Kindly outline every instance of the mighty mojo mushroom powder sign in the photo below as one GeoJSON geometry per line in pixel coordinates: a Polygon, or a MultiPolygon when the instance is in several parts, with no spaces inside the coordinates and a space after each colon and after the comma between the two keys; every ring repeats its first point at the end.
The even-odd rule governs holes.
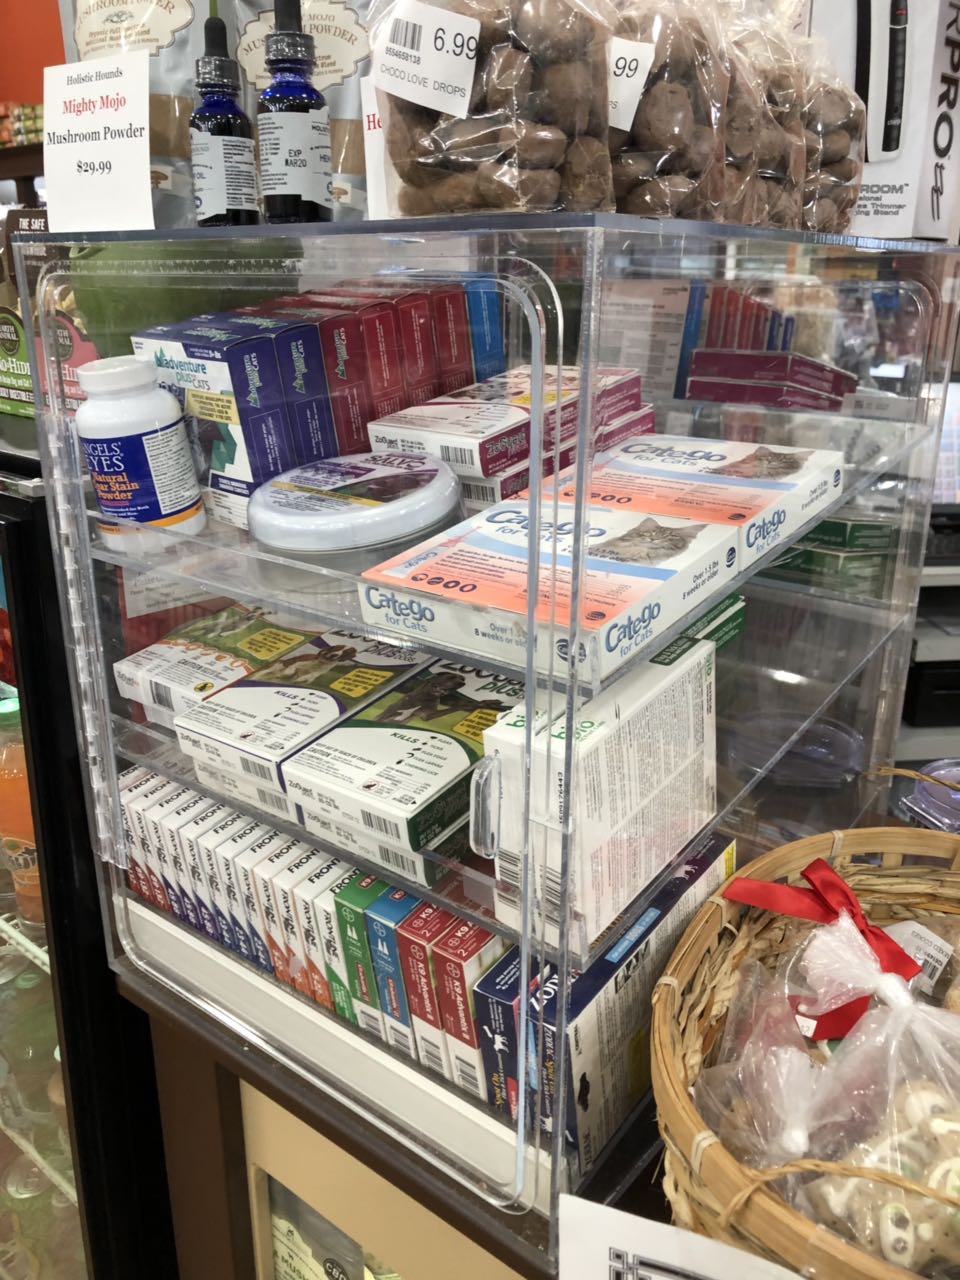
{"type": "Polygon", "coordinates": [[[44,69],[44,166],[46,179],[49,229],[55,232],[148,229],[154,226],[150,171],[148,53],[143,51],[44,69]]]}

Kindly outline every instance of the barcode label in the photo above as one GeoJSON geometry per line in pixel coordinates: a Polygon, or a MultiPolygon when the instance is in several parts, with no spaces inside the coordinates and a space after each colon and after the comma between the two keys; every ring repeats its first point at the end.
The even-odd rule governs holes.
{"type": "Polygon", "coordinates": [[[477,1096],[481,1096],[478,1075],[474,1065],[460,1058],[454,1057],[454,1066],[456,1081],[460,1088],[477,1096]]]}
{"type": "Polygon", "coordinates": [[[544,912],[550,918],[559,919],[561,894],[561,878],[559,872],[547,866],[543,871],[542,893],[544,912]]]}
{"type": "Polygon", "coordinates": [[[361,816],[364,827],[384,835],[399,840],[401,836],[401,831],[398,823],[361,809],[361,816]]]}
{"type": "Polygon", "coordinates": [[[285,797],[262,788],[257,788],[257,798],[261,804],[277,812],[286,813],[288,809],[288,803],[285,797]]]}
{"type": "Polygon", "coordinates": [[[504,884],[513,889],[520,890],[521,886],[521,859],[510,851],[498,850],[497,855],[496,866],[498,879],[504,884]]]}
{"type": "Polygon", "coordinates": [[[245,756],[240,756],[241,771],[264,780],[271,780],[275,778],[275,773],[269,766],[258,761],[252,760],[245,756]]]}
{"type": "Polygon", "coordinates": [[[414,1057],[410,1035],[403,1028],[390,1024],[388,1028],[388,1034],[389,1040],[393,1047],[399,1050],[409,1057],[414,1057]]]}
{"type": "Polygon", "coordinates": [[[420,52],[422,41],[422,25],[396,18],[392,22],[390,34],[390,43],[400,45],[416,52],[420,52]]]}
{"type": "Polygon", "coordinates": [[[472,464],[474,460],[473,450],[469,448],[465,448],[441,444],[440,449],[441,459],[446,462],[464,465],[472,464]]]}
{"type": "Polygon", "coordinates": [[[376,1012],[361,1003],[357,1003],[356,1007],[359,1019],[362,1026],[365,1030],[377,1036],[381,1036],[381,1022],[379,1017],[376,1012]]]}
{"type": "Polygon", "coordinates": [[[423,1065],[441,1075],[445,1075],[443,1057],[438,1047],[433,1043],[421,1037],[419,1046],[423,1065]]]}
{"type": "Polygon", "coordinates": [[[166,686],[152,680],[149,683],[150,698],[153,705],[160,708],[168,710],[173,710],[174,704],[171,690],[166,686]]]}
{"type": "Polygon", "coordinates": [[[386,866],[398,871],[411,878],[417,874],[419,867],[415,859],[389,847],[382,844],[378,846],[378,851],[381,862],[386,866]]]}
{"type": "Polygon", "coordinates": [[[470,501],[492,503],[496,501],[497,495],[493,490],[493,486],[479,483],[474,483],[463,481],[461,487],[464,498],[470,501]]]}

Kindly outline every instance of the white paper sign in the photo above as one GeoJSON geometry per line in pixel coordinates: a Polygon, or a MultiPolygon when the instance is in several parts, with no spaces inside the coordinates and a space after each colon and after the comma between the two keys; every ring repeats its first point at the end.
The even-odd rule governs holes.
{"type": "Polygon", "coordinates": [[[372,56],[372,77],[376,86],[413,103],[462,118],[467,116],[471,96],[479,42],[480,23],[478,19],[467,17],[415,0],[400,0],[378,30],[372,56]]]}
{"type": "Polygon", "coordinates": [[[628,40],[617,36],[610,38],[608,49],[609,125],[619,129],[630,130],[652,63],[655,51],[655,44],[628,40]]]}
{"type": "Polygon", "coordinates": [[[149,55],[146,50],[84,62],[44,68],[44,165],[50,231],[58,232],[152,229],[154,225],[151,185],[149,137],[149,55]]]}
{"type": "Polygon", "coordinates": [[[367,217],[372,220],[385,219],[390,217],[386,186],[386,161],[383,129],[377,98],[376,89],[371,75],[360,80],[361,106],[363,117],[363,128],[367,199],[367,217]]]}
{"type": "Polygon", "coordinates": [[[559,1280],[733,1280],[797,1280],[797,1273],[753,1255],[681,1229],[563,1194],[559,1206],[559,1280]]]}

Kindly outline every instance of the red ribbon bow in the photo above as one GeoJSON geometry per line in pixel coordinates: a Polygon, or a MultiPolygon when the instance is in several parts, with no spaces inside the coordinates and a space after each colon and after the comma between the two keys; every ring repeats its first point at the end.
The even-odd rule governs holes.
{"type": "MultiPolygon", "coordinates": [[[[734,880],[722,891],[725,899],[779,914],[820,923],[833,923],[843,912],[849,916],[876,956],[884,972],[897,974],[907,982],[921,972],[922,968],[898,943],[880,928],[869,922],[857,897],[846,883],[825,860],[818,858],[809,864],[802,873],[810,888],[797,887],[743,877],[734,880]]],[[[865,995],[817,1018],[812,1038],[820,1041],[843,1038],[870,1007],[870,997],[865,995]]]]}

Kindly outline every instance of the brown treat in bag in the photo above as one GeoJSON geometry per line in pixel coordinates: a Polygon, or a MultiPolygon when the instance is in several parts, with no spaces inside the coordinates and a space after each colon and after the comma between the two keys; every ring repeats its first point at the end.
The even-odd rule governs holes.
{"type": "Polygon", "coordinates": [[[594,210],[603,206],[607,193],[612,187],[611,161],[607,146],[598,139],[586,135],[574,140],[568,148],[560,173],[560,196],[564,208],[580,211],[594,210]]]}
{"type": "Polygon", "coordinates": [[[643,216],[676,216],[685,211],[685,206],[695,189],[695,184],[691,179],[681,175],[667,175],[640,182],[629,191],[622,204],[622,211],[643,216]]]}
{"type": "Polygon", "coordinates": [[[810,229],[829,232],[846,230],[858,197],[864,157],[865,110],[861,101],[854,91],[840,82],[826,66],[814,63],[810,71],[802,118],[805,131],[806,173],[804,208],[804,225],[810,229]]]}
{"type": "Polygon", "coordinates": [[[615,156],[620,152],[627,148],[631,139],[631,134],[630,130],[621,129],[610,125],[608,133],[608,148],[611,156],[615,156]]]}
{"type": "Polygon", "coordinates": [[[484,207],[499,209],[520,209],[541,210],[551,208],[556,204],[560,187],[560,174],[554,169],[518,169],[515,164],[491,161],[481,165],[476,175],[478,196],[484,207]]]}
{"type": "Polygon", "coordinates": [[[480,20],[479,41],[479,55],[484,56],[495,46],[510,38],[512,19],[511,9],[508,0],[430,0],[438,7],[465,17],[480,20]]]}
{"type": "Polygon", "coordinates": [[[820,149],[821,167],[850,158],[852,139],[850,133],[843,129],[834,129],[823,134],[820,149]]]}
{"type": "Polygon", "coordinates": [[[432,211],[442,213],[446,212],[453,213],[468,211],[482,206],[476,171],[447,175],[436,182],[428,189],[432,198],[434,207],[432,211]]]}
{"type": "Polygon", "coordinates": [[[585,63],[569,62],[550,65],[545,69],[537,91],[538,111],[539,119],[560,128],[570,139],[575,138],[587,131],[594,99],[594,87],[590,69],[585,63]]]}
{"type": "Polygon", "coordinates": [[[695,179],[704,173],[716,159],[717,143],[715,133],[709,126],[695,125],[689,143],[677,158],[678,170],[695,179]]]}
{"type": "Polygon", "coordinates": [[[564,62],[585,58],[596,36],[596,25],[583,11],[571,5],[558,4],[556,0],[521,0],[516,14],[515,27],[516,39],[542,62],[564,62]]]}
{"type": "Polygon", "coordinates": [[[457,170],[477,168],[483,162],[498,158],[505,150],[502,137],[508,117],[508,113],[493,113],[485,116],[463,119],[453,118],[441,122],[432,133],[432,140],[437,148],[437,161],[448,168],[457,170]]]}
{"type": "Polygon", "coordinates": [[[639,105],[634,121],[632,134],[634,142],[641,149],[649,151],[682,151],[693,141],[694,119],[690,95],[687,89],[682,85],[660,81],[647,92],[639,105]]]}
{"type": "Polygon", "coordinates": [[[568,144],[566,135],[558,127],[529,121],[520,121],[515,125],[504,128],[501,133],[501,141],[507,149],[512,147],[518,166],[522,169],[556,168],[563,161],[568,144]]]}
{"type": "Polygon", "coordinates": [[[613,188],[619,202],[640,182],[654,177],[657,167],[657,158],[646,153],[634,151],[624,151],[613,159],[613,188]]]}
{"type": "Polygon", "coordinates": [[[477,77],[477,81],[482,85],[487,111],[511,110],[518,113],[526,107],[533,84],[533,63],[529,54],[504,43],[492,49],[482,72],[477,77]]]}

